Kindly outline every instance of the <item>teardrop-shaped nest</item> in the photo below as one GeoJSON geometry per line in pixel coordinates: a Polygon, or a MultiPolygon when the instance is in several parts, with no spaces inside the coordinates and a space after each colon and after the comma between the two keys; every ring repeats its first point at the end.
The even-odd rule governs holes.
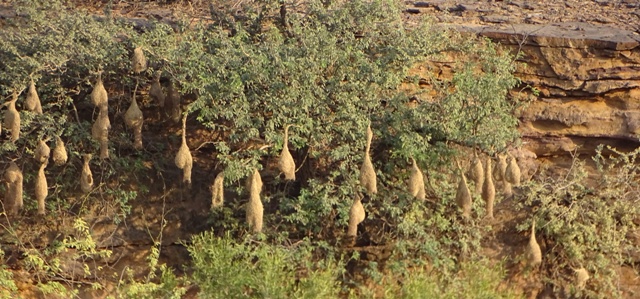
{"type": "Polygon", "coordinates": [[[261,176],[258,170],[254,168],[254,170],[248,179],[247,187],[249,193],[253,193],[260,194],[261,191],[263,186],[263,182],[261,178],[261,176]]]}
{"type": "Polygon", "coordinates": [[[160,72],[158,71],[150,88],[149,93],[149,94],[152,99],[152,100],[157,102],[159,107],[164,107],[166,97],[162,89],[162,87],[159,80],[160,80],[160,72]]]}
{"type": "Polygon", "coordinates": [[[58,135],[56,138],[56,145],[53,150],[53,159],[54,163],[56,166],[60,166],[66,163],[68,158],[68,157],[64,142],[62,140],[58,135]]]}
{"type": "Polygon", "coordinates": [[[168,89],[168,94],[166,98],[165,105],[165,112],[170,118],[173,122],[178,122],[182,113],[181,106],[181,96],[179,92],[175,88],[174,84],[170,82],[168,89]]]}
{"type": "Polygon", "coordinates": [[[264,212],[263,205],[260,199],[260,194],[251,193],[249,200],[246,207],[246,220],[248,225],[253,233],[260,233],[263,228],[263,216],[264,212]]]}
{"type": "Polygon", "coordinates": [[[423,174],[414,158],[412,156],[412,166],[411,173],[409,181],[409,193],[415,198],[421,200],[426,200],[426,193],[423,174]]]}
{"type": "Polygon", "coordinates": [[[143,72],[147,67],[147,61],[143,51],[141,47],[136,47],[133,52],[132,63],[132,68],[133,72],[137,74],[143,72]]]}
{"type": "Polygon", "coordinates": [[[91,96],[91,100],[94,105],[102,110],[102,109],[106,109],[108,105],[108,96],[101,77],[101,73],[100,73],[92,91],[91,96]]]}
{"type": "Polygon", "coordinates": [[[102,141],[101,139],[99,143],[100,147],[100,154],[99,156],[101,160],[108,159],[109,157],[108,139],[103,139],[102,141]]]}
{"type": "Polygon", "coordinates": [[[12,161],[7,168],[4,173],[4,178],[7,183],[12,184],[16,182],[22,174],[22,173],[20,169],[14,161],[12,161]]]}
{"type": "Polygon", "coordinates": [[[23,207],[23,176],[21,172],[17,176],[15,182],[9,184],[8,189],[8,197],[7,199],[8,203],[12,203],[12,206],[10,212],[13,214],[17,213],[20,209],[24,208],[23,207]]]}
{"type": "Polygon", "coordinates": [[[143,120],[143,114],[139,107],[135,98],[134,98],[131,103],[124,115],[124,120],[126,125],[131,129],[135,128],[139,126],[142,126],[143,120]]]}
{"type": "Polygon", "coordinates": [[[495,185],[494,185],[491,172],[492,172],[492,165],[490,156],[487,160],[485,171],[486,171],[485,175],[484,182],[482,189],[482,198],[486,204],[487,215],[489,218],[493,218],[493,209],[495,198],[495,185]]]}
{"type": "Polygon", "coordinates": [[[182,143],[176,155],[174,160],[175,164],[179,169],[183,169],[187,166],[188,162],[192,160],[192,157],[189,149],[185,142],[183,143],[182,143]]]}
{"type": "Polygon", "coordinates": [[[49,159],[51,151],[49,146],[47,145],[45,141],[41,140],[40,140],[34,152],[34,156],[35,160],[39,163],[47,163],[49,159]]]}
{"type": "Polygon", "coordinates": [[[186,142],[186,120],[187,116],[185,114],[182,121],[182,142],[174,160],[176,166],[180,169],[184,170],[187,166],[192,164],[192,156],[190,152],[189,148],[186,142]]]}
{"type": "Polygon", "coordinates": [[[590,276],[588,271],[583,267],[580,268],[575,270],[576,279],[575,280],[575,285],[576,289],[581,290],[585,288],[586,286],[586,282],[589,280],[590,276]]]}
{"type": "Polygon", "coordinates": [[[505,180],[507,165],[506,156],[502,155],[498,155],[498,161],[495,167],[493,172],[493,176],[496,181],[501,181],[505,180]]]}
{"type": "Polygon", "coordinates": [[[44,170],[47,164],[42,164],[38,172],[35,183],[35,197],[38,203],[38,215],[45,215],[45,200],[48,195],[48,186],[44,170]]]}
{"type": "Polygon", "coordinates": [[[481,192],[483,184],[484,184],[485,176],[484,169],[481,161],[477,156],[472,162],[470,166],[469,172],[469,176],[472,181],[474,182],[475,190],[476,194],[481,192]]]}
{"type": "Polygon", "coordinates": [[[222,207],[222,206],[224,202],[224,172],[220,172],[215,178],[211,187],[212,196],[211,207],[213,209],[217,208],[222,207]]]}
{"type": "Polygon", "coordinates": [[[260,194],[263,184],[261,177],[257,169],[255,169],[249,179],[248,187],[250,196],[249,201],[246,207],[246,211],[247,223],[254,233],[262,232],[263,220],[263,206],[260,198],[260,194]]]}
{"type": "Polygon", "coordinates": [[[540,265],[542,261],[542,256],[541,249],[536,239],[535,232],[535,221],[534,221],[531,228],[529,244],[528,245],[528,254],[527,261],[529,265],[529,266],[534,267],[540,265]]]}
{"type": "Polygon", "coordinates": [[[82,192],[87,193],[92,190],[93,184],[93,178],[89,163],[91,159],[92,155],[90,154],[86,154],[82,157],[84,158],[84,162],[80,179],[81,188],[82,192]]]}
{"type": "Polygon", "coordinates": [[[468,218],[471,216],[472,199],[470,191],[468,187],[466,179],[462,171],[460,171],[460,175],[459,182],[456,194],[456,203],[463,212],[463,217],[468,218]]]}
{"type": "Polygon", "coordinates": [[[366,145],[365,153],[362,165],[360,169],[360,175],[359,179],[360,183],[365,189],[368,194],[377,194],[377,179],[374,167],[373,166],[369,152],[373,135],[370,125],[367,127],[366,138],[367,138],[366,145]]]}
{"type": "Polygon", "coordinates": [[[509,160],[507,168],[506,167],[505,177],[508,182],[515,186],[519,186],[521,179],[521,172],[519,167],[515,158],[511,157],[510,156],[509,160]]]}
{"type": "Polygon", "coordinates": [[[278,161],[278,167],[281,172],[285,174],[285,180],[295,180],[295,162],[288,148],[288,130],[289,126],[287,125],[285,129],[283,144],[284,144],[278,161]]]}
{"type": "Polygon", "coordinates": [[[103,141],[108,139],[108,132],[111,126],[109,118],[107,113],[101,109],[92,127],[92,137],[97,141],[103,141]]]}
{"type": "Polygon", "coordinates": [[[8,108],[5,112],[4,119],[4,125],[5,129],[11,131],[11,136],[10,141],[14,142],[18,140],[20,135],[20,130],[21,120],[20,115],[16,108],[15,104],[17,100],[17,95],[14,94],[14,99],[9,103],[8,108]]]}
{"type": "Polygon", "coordinates": [[[347,235],[353,237],[357,236],[357,226],[364,221],[365,217],[366,217],[364,208],[359,197],[356,197],[350,208],[349,213],[349,221],[347,235]]]}
{"type": "Polygon", "coordinates": [[[368,194],[377,194],[377,180],[374,168],[368,153],[365,153],[365,157],[362,165],[360,171],[360,183],[365,189],[368,194]]]}
{"type": "Polygon", "coordinates": [[[41,114],[43,113],[39,96],[38,96],[34,81],[32,80],[31,79],[25,102],[25,108],[30,111],[36,112],[37,114],[41,114]]]}

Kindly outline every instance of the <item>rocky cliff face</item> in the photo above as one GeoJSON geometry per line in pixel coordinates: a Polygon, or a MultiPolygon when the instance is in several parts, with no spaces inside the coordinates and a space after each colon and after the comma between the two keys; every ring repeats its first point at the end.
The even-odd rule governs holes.
{"type": "MultiPolygon", "coordinates": [[[[539,97],[520,116],[520,128],[527,148],[539,157],[561,154],[576,150],[580,152],[592,152],[598,144],[608,144],[623,150],[640,145],[640,34],[624,28],[639,28],[634,25],[640,23],[640,11],[637,3],[619,3],[619,7],[611,7],[609,1],[588,1],[595,6],[587,10],[573,11],[573,15],[554,15],[555,2],[544,8],[539,0],[496,4],[474,1],[470,4],[454,4],[450,1],[411,2],[407,11],[411,13],[431,14],[461,31],[477,33],[509,47],[512,51],[522,53],[516,75],[525,83],[539,90],[539,97]],[[550,10],[535,20],[531,15],[534,11],[539,13],[550,10]],[[607,10],[596,17],[588,18],[603,7],[607,10]],[[552,23],[553,19],[569,21],[552,23]],[[612,22],[601,22],[603,17],[612,22]]],[[[557,1],[569,11],[574,1],[557,1]]]]}
{"type": "Polygon", "coordinates": [[[526,146],[539,155],[550,155],[573,150],[592,151],[595,145],[602,143],[618,147],[637,146],[640,135],[640,37],[632,32],[607,26],[576,22],[541,25],[516,24],[510,29],[497,29],[478,27],[464,27],[508,46],[514,51],[521,51],[523,64],[518,67],[517,76],[525,83],[539,89],[540,93],[537,101],[533,102],[520,116],[521,121],[520,128],[524,138],[529,140],[526,146]]]}

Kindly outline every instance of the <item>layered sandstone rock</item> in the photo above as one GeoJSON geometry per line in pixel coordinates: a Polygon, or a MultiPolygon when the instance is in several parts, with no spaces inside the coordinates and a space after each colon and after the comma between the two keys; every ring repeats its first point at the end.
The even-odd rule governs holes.
{"type": "Polygon", "coordinates": [[[515,53],[519,51],[522,55],[516,74],[524,83],[539,90],[539,97],[520,114],[520,130],[525,141],[525,147],[539,156],[557,155],[576,150],[591,153],[598,144],[608,144],[619,148],[634,147],[640,145],[640,36],[633,28],[640,28],[640,6],[637,2],[583,1],[560,1],[544,5],[539,1],[512,1],[508,3],[479,1],[441,1],[408,2],[408,12],[431,15],[460,31],[473,33],[487,37],[508,47],[515,53]],[[533,21],[531,16],[537,14],[545,15],[539,21],[533,21]],[[612,22],[601,22],[602,18],[609,18],[612,22]],[[568,9],[558,10],[561,5],[568,9]]]}

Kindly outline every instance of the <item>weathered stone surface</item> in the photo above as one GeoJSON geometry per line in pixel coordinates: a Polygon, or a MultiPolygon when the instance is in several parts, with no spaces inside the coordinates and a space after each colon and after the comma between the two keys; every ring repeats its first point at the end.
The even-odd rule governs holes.
{"type": "Polygon", "coordinates": [[[520,114],[520,131],[526,141],[524,147],[539,156],[552,156],[574,151],[590,153],[601,143],[620,148],[638,146],[640,138],[640,33],[640,14],[634,14],[637,1],[581,1],[573,0],[553,1],[532,0],[528,1],[486,2],[461,1],[458,5],[463,8],[460,13],[451,13],[445,19],[455,29],[487,37],[508,47],[515,53],[521,53],[516,74],[523,82],[539,91],[539,98],[520,114]]]}

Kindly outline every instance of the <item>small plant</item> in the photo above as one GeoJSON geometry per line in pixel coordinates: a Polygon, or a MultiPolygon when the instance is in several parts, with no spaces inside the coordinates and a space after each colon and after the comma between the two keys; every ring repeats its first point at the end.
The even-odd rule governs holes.
{"type": "MultiPolygon", "coordinates": [[[[537,241],[544,240],[545,248],[544,257],[547,262],[542,265],[546,270],[540,272],[555,292],[564,292],[568,287],[576,285],[574,269],[584,267],[589,272],[598,274],[590,278],[588,283],[579,295],[589,298],[603,298],[620,297],[620,291],[617,268],[630,260],[628,253],[637,250],[638,246],[627,237],[630,231],[637,229],[638,225],[633,221],[640,213],[637,203],[640,199],[639,171],[636,163],[640,149],[625,153],[610,147],[606,148],[611,154],[606,157],[603,153],[605,147],[601,146],[594,157],[595,169],[589,170],[583,161],[575,157],[570,168],[558,173],[548,174],[543,168],[535,180],[527,182],[523,187],[519,207],[534,218],[541,224],[537,230],[537,241]]],[[[522,230],[528,229],[525,223],[517,227],[522,230]]],[[[579,291],[574,287],[572,292],[579,291]]]]}
{"type": "Polygon", "coordinates": [[[256,244],[248,240],[236,242],[227,234],[222,237],[217,236],[212,232],[206,232],[193,237],[192,242],[188,247],[189,252],[194,262],[193,280],[200,287],[199,298],[325,298],[329,299],[338,298],[340,290],[336,279],[341,272],[342,264],[329,257],[323,262],[315,263],[311,262],[313,244],[305,240],[300,245],[288,247],[263,243],[256,244]]]}

